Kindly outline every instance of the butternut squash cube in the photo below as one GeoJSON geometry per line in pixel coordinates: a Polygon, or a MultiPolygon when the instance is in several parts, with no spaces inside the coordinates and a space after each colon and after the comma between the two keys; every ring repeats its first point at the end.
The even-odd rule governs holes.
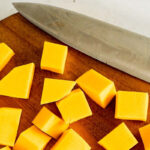
{"type": "Polygon", "coordinates": [[[1,107],[0,110],[0,145],[3,145],[14,146],[15,141],[17,134],[19,124],[22,110],[21,109],[13,108],[1,107]]]}
{"type": "Polygon", "coordinates": [[[44,42],[44,46],[41,62],[41,69],[46,70],[47,70],[58,73],[63,74],[64,72],[65,64],[68,51],[68,47],[63,45],[53,43],[49,42],[44,42]]]}
{"type": "Polygon", "coordinates": [[[122,123],[118,126],[103,138],[97,143],[99,144],[104,148],[108,150],[129,150],[133,147],[138,143],[137,141],[130,131],[124,123],[122,123]]]}
{"type": "Polygon", "coordinates": [[[23,65],[18,67],[16,67],[9,72],[1,81],[0,79],[0,95],[12,97],[19,98],[28,99],[31,87],[34,74],[34,71],[35,67],[34,63],[30,63],[30,64],[23,65]]]}
{"type": "Polygon", "coordinates": [[[62,116],[66,123],[72,123],[79,120],[92,115],[92,111],[91,110],[84,94],[80,89],[75,89],[77,90],[74,90],[66,97],[60,101],[59,100],[56,104],[62,116]]]}
{"type": "Polygon", "coordinates": [[[69,127],[69,124],[66,124],[63,120],[58,117],[53,113],[45,107],[43,107],[34,119],[32,123],[36,126],[41,130],[46,133],[52,137],[56,139],[69,127]]]}
{"type": "Polygon", "coordinates": [[[0,149],[1,150],[12,150],[7,146],[0,149]]]}
{"type": "Polygon", "coordinates": [[[44,82],[44,86],[41,100],[41,104],[45,104],[58,101],[59,100],[63,98],[69,94],[75,85],[77,83],[74,81],[65,80],[55,79],[46,78],[44,82]]]}
{"type": "Polygon", "coordinates": [[[13,149],[14,150],[43,150],[46,146],[50,140],[52,138],[50,137],[46,134],[44,133],[34,126],[31,126],[31,127],[22,132],[18,138],[13,149]]]}
{"type": "Polygon", "coordinates": [[[2,70],[14,55],[14,54],[13,50],[4,43],[0,43],[0,72],[2,70]]]}
{"type": "Polygon", "coordinates": [[[140,92],[134,92],[122,91],[118,91],[116,95],[116,103],[115,114],[115,118],[119,119],[130,120],[135,120],[146,121],[147,119],[147,115],[149,99],[148,93],[140,92]]]}
{"type": "Polygon", "coordinates": [[[63,134],[56,143],[51,149],[52,150],[90,150],[91,148],[82,137],[77,134],[74,130],[70,129],[66,131],[63,134]]]}
{"type": "Polygon", "coordinates": [[[115,87],[114,82],[108,79],[94,70],[92,69],[82,75],[76,80],[78,85],[85,91],[88,96],[100,106],[103,108],[105,108],[110,102],[115,95],[116,94],[116,90],[115,87]]]}
{"type": "Polygon", "coordinates": [[[150,124],[149,124],[145,126],[140,128],[139,130],[142,140],[144,144],[145,150],[150,150],[150,124]]]}

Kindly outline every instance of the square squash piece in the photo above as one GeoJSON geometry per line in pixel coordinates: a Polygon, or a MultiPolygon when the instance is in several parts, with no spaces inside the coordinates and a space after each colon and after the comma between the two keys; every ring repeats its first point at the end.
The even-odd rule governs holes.
{"type": "Polygon", "coordinates": [[[69,127],[69,124],[66,124],[65,121],[64,121],[49,110],[45,107],[43,107],[34,119],[32,123],[36,126],[41,130],[51,136],[56,139],[69,127]]]}
{"type": "Polygon", "coordinates": [[[14,146],[13,150],[43,150],[46,146],[50,140],[52,138],[50,137],[46,134],[41,131],[41,130],[34,126],[31,126],[31,127],[22,132],[19,136],[14,146]]]}
{"type": "Polygon", "coordinates": [[[122,91],[118,91],[116,95],[116,103],[115,114],[115,118],[120,119],[131,120],[135,120],[146,121],[147,119],[147,115],[149,99],[148,93],[140,92],[134,92],[122,91]]]}
{"type": "Polygon", "coordinates": [[[133,147],[138,143],[137,141],[130,131],[124,123],[122,123],[114,129],[108,134],[97,143],[99,144],[103,147],[108,150],[129,150],[133,147]]]}
{"type": "Polygon", "coordinates": [[[84,94],[81,89],[77,89],[75,90],[74,90],[66,97],[60,101],[59,100],[56,104],[62,116],[66,123],[72,123],[79,120],[92,115],[92,111],[91,110],[84,94]]]}
{"type": "Polygon", "coordinates": [[[45,41],[47,42],[44,42],[44,46],[41,62],[41,69],[46,70],[47,70],[58,73],[63,74],[64,72],[65,64],[68,51],[68,47],[63,45],[53,43],[49,42],[45,41]]]}
{"type": "Polygon", "coordinates": [[[139,130],[142,140],[144,144],[145,150],[150,150],[150,124],[149,124],[145,126],[140,128],[139,130]]]}
{"type": "Polygon", "coordinates": [[[115,95],[116,94],[116,90],[115,87],[114,82],[105,77],[99,73],[92,69],[86,72],[82,75],[76,80],[78,85],[82,88],[84,92],[86,92],[87,95],[100,106],[105,109],[115,95]]]}
{"type": "Polygon", "coordinates": [[[82,137],[79,137],[81,136],[77,134],[74,130],[70,129],[66,131],[65,131],[58,141],[56,143],[51,149],[52,150],[88,150],[92,149],[90,147],[82,137]]]}

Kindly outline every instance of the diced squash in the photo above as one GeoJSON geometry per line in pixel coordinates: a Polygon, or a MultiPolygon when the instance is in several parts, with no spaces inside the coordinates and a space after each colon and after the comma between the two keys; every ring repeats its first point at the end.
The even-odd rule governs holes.
{"type": "Polygon", "coordinates": [[[47,42],[44,42],[44,46],[41,62],[41,69],[46,70],[47,70],[58,73],[63,74],[64,72],[65,64],[68,51],[68,47],[63,45],[47,42]]]}
{"type": "Polygon", "coordinates": [[[133,147],[138,143],[134,136],[133,135],[124,123],[122,123],[118,126],[103,138],[97,143],[99,144],[103,147],[108,150],[129,150],[133,147]]]}
{"type": "Polygon", "coordinates": [[[12,150],[7,146],[0,149],[1,150],[12,150]]]}
{"type": "Polygon", "coordinates": [[[12,97],[19,98],[28,99],[29,97],[31,87],[34,73],[35,66],[34,63],[30,63],[30,64],[23,65],[18,67],[16,67],[9,72],[1,81],[0,79],[0,95],[12,97]]]}
{"type": "Polygon", "coordinates": [[[55,102],[63,98],[69,94],[75,85],[76,83],[75,81],[63,80],[58,79],[54,79],[46,78],[44,82],[44,86],[41,100],[41,104],[52,103],[50,102],[55,102]]]}
{"type": "Polygon", "coordinates": [[[145,126],[140,128],[139,130],[142,140],[144,144],[145,150],[150,150],[150,124],[149,124],[145,126]]]}
{"type": "Polygon", "coordinates": [[[115,87],[114,82],[108,79],[94,70],[92,69],[82,75],[76,80],[78,85],[85,91],[87,95],[99,105],[103,108],[105,108],[110,102],[115,95],[116,94],[116,90],[115,87]]]}
{"type": "Polygon", "coordinates": [[[43,107],[34,119],[32,123],[36,126],[41,130],[46,133],[52,137],[56,139],[69,127],[69,124],[66,124],[63,120],[58,117],[53,113],[45,107],[43,107]]]}
{"type": "Polygon", "coordinates": [[[0,110],[0,145],[3,145],[14,146],[15,141],[17,134],[19,124],[22,110],[21,109],[13,108],[1,107],[0,110]]]}
{"type": "Polygon", "coordinates": [[[0,43],[0,72],[2,70],[14,55],[14,54],[13,50],[4,43],[0,43]]]}
{"type": "Polygon", "coordinates": [[[44,133],[34,126],[31,126],[31,127],[22,132],[18,138],[13,149],[14,150],[43,150],[46,146],[50,140],[52,138],[50,137],[46,134],[44,133]]]}
{"type": "Polygon", "coordinates": [[[80,89],[75,89],[77,90],[74,90],[66,97],[60,101],[59,100],[56,104],[62,116],[66,123],[72,123],[79,120],[92,115],[92,111],[91,110],[84,94],[80,89]]]}
{"type": "Polygon", "coordinates": [[[75,130],[70,129],[68,130],[66,130],[56,143],[51,149],[52,150],[88,150],[92,149],[90,147],[83,138],[74,131],[75,130]]]}
{"type": "Polygon", "coordinates": [[[147,119],[147,115],[149,99],[148,93],[140,92],[134,92],[122,91],[118,91],[116,95],[116,103],[115,114],[115,118],[120,119],[133,120],[137,120],[146,121],[147,119]]]}

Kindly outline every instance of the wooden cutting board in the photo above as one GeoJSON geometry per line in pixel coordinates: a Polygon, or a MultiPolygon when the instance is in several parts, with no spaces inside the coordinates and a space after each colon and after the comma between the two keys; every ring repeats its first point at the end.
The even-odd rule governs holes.
{"type": "MultiPolygon", "coordinates": [[[[62,76],[48,71],[44,71],[40,69],[40,62],[42,51],[44,41],[49,41],[57,43],[62,43],[33,25],[23,17],[19,14],[16,14],[0,22],[0,42],[4,42],[10,46],[14,51],[15,55],[4,69],[0,74],[0,79],[6,75],[13,67],[21,65],[32,62],[36,63],[36,69],[30,96],[29,100],[25,100],[0,96],[0,107],[14,107],[23,109],[23,113],[21,118],[21,122],[19,128],[18,135],[24,130],[32,125],[32,121],[35,116],[41,108],[40,102],[42,91],[44,78],[46,77],[63,79],[74,80],[86,71],[92,68],[104,75],[115,82],[116,88],[119,90],[125,90],[150,92],[150,88],[149,84],[111,67],[89,57],[74,49],[69,46],[69,51],[66,63],[65,72],[62,76]]],[[[96,104],[87,96],[88,101],[93,112],[93,116],[79,121],[75,123],[71,124],[71,128],[78,132],[91,146],[93,150],[103,150],[103,148],[96,143],[104,136],[124,120],[120,120],[114,119],[115,103],[114,99],[107,108],[103,109],[96,104]]],[[[132,150],[142,150],[144,149],[139,133],[138,128],[150,122],[150,110],[149,108],[148,118],[147,122],[133,121],[124,121],[129,128],[138,140],[140,142],[132,150]]],[[[54,103],[52,104],[47,104],[46,106],[55,113],[60,116],[60,114],[56,107],[54,103]]],[[[52,140],[51,141],[46,148],[46,150],[49,150],[52,145],[57,141],[52,140]]]]}

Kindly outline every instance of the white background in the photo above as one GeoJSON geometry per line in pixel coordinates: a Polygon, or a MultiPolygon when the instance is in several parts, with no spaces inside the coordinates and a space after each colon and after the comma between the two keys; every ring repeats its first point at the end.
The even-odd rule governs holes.
{"type": "Polygon", "coordinates": [[[150,37],[150,0],[0,0],[0,19],[3,19],[8,16],[16,12],[11,3],[13,1],[19,1],[24,2],[22,1],[35,2],[48,3],[48,4],[73,10],[90,16],[118,26],[129,30],[146,36],[150,37]]]}

